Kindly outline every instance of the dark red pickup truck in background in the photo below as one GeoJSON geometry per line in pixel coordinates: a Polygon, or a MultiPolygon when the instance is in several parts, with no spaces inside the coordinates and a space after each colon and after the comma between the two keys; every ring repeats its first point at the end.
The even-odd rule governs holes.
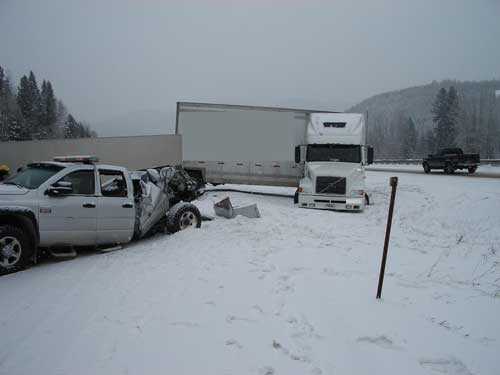
{"type": "Polygon", "coordinates": [[[464,154],[461,148],[447,148],[441,150],[436,154],[428,155],[428,157],[423,159],[423,166],[425,173],[430,173],[434,169],[444,170],[445,174],[451,174],[458,170],[467,169],[470,174],[474,173],[480,163],[480,154],[464,154]]]}

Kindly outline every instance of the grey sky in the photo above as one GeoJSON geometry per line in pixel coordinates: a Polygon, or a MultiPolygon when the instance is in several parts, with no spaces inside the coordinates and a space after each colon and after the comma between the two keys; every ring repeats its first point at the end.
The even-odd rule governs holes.
{"type": "Polygon", "coordinates": [[[97,123],[111,117],[144,110],[174,111],[176,100],[188,100],[267,105],[303,103],[314,106],[342,110],[373,94],[448,78],[467,80],[500,78],[500,0],[368,0],[364,1],[342,0],[321,1],[313,0],[207,0],[203,1],[143,0],[0,0],[0,65],[6,66],[14,79],[32,69],[39,79],[51,79],[57,93],[79,119],[97,123]]]}

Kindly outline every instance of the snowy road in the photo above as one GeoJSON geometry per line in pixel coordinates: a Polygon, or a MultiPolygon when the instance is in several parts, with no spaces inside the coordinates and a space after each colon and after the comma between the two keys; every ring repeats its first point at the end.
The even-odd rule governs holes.
{"type": "Polygon", "coordinates": [[[42,264],[26,271],[0,278],[0,374],[287,374],[500,374],[500,181],[496,179],[458,179],[454,176],[401,174],[382,301],[374,300],[387,213],[388,177],[398,173],[369,172],[367,181],[374,204],[360,214],[297,209],[288,198],[252,196],[238,193],[209,193],[197,205],[209,213],[213,202],[229,194],[235,203],[258,203],[262,219],[218,219],[203,224],[202,228],[140,242],[118,252],[82,256],[72,261],[42,264]]]}
{"type": "MultiPolygon", "coordinates": [[[[391,172],[395,170],[399,173],[406,173],[425,174],[421,165],[422,164],[374,164],[366,168],[367,170],[372,171],[391,172]]],[[[466,170],[457,170],[452,176],[459,177],[463,177],[468,178],[472,177],[476,178],[480,177],[485,178],[500,178],[500,168],[495,166],[487,165],[481,165],[478,169],[474,174],[468,174],[466,170]]],[[[444,171],[440,170],[435,170],[430,173],[440,175],[444,174],[444,171]]]]}

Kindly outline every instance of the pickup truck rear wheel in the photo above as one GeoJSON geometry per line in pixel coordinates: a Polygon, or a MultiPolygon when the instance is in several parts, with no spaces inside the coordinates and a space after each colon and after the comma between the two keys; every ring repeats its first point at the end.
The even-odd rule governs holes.
{"type": "Polygon", "coordinates": [[[468,173],[471,174],[475,173],[477,169],[477,166],[470,166],[472,167],[468,167],[468,173]]]}
{"type": "Polygon", "coordinates": [[[34,250],[31,248],[29,239],[25,232],[20,228],[9,225],[2,225],[0,228],[0,275],[20,270],[27,266],[34,250]]]}
{"type": "Polygon", "coordinates": [[[173,233],[189,228],[200,228],[202,219],[201,220],[201,215],[197,207],[193,204],[184,202],[180,202],[175,205],[171,208],[167,214],[167,230],[169,233],[173,233]]]}

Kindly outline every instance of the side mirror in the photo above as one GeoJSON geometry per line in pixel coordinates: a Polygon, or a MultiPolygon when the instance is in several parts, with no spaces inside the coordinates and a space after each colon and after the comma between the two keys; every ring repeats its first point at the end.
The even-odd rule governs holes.
{"type": "Polygon", "coordinates": [[[72,193],[73,191],[72,182],[61,181],[51,186],[46,190],[45,194],[48,195],[52,197],[57,197],[67,195],[72,193]]]}
{"type": "Polygon", "coordinates": [[[306,161],[307,149],[307,145],[300,145],[295,147],[295,163],[297,163],[298,164],[303,162],[306,161]]]}
{"type": "Polygon", "coordinates": [[[372,146],[368,146],[367,163],[369,165],[373,163],[374,159],[374,150],[372,146]]]}
{"type": "Polygon", "coordinates": [[[300,146],[296,146],[295,149],[295,162],[296,164],[300,163],[301,159],[300,161],[301,151],[300,146]]]}

